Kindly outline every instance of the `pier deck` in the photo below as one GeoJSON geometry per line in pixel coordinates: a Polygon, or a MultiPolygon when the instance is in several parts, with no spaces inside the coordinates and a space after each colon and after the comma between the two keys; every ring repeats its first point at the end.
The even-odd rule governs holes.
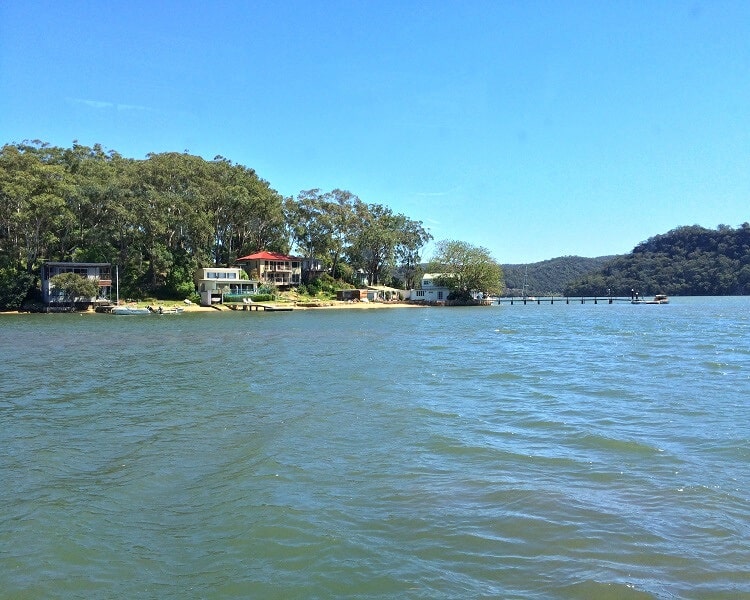
{"type": "Polygon", "coordinates": [[[250,311],[257,311],[261,310],[269,312],[288,312],[293,310],[293,307],[289,306],[268,305],[261,303],[223,303],[233,310],[250,311]]]}
{"type": "Polygon", "coordinates": [[[530,296],[528,297],[502,297],[497,300],[497,304],[548,304],[563,303],[567,304],[574,303],[581,303],[579,304],[592,303],[597,304],[602,303],[606,304],[623,303],[632,303],[631,297],[599,297],[595,296],[583,297],[546,296],[530,296]]]}

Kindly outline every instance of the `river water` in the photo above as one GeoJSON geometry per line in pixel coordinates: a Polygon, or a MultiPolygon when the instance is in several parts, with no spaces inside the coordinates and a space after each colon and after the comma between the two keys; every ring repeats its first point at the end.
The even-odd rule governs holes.
{"type": "Polygon", "coordinates": [[[670,305],[507,305],[482,308],[423,308],[119,317],[104,315],[0,315],[0,598],[446,598],[749,598],[750,584],[750,298],[675,298],[670,305]]]}

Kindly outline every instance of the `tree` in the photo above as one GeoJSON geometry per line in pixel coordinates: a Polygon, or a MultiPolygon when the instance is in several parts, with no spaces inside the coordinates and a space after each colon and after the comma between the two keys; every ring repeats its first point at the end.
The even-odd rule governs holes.
{"type": "MultiPolygon", "coordinates": [[[[310,264],[316,259],[322,259],[328,252],[332,245],[332,225],[330,215],[326,210],[326,202],[322,193],[317,189],[300,191],[295,202],[286,204],[286,215],[292,235],[294,247],[303,253],[304,257],[310,259],[310,264]]],[[[302,281],[306,284],[310,282],[310,273],[305,271],[302,275],[302,281]]]]}
{"type": "Polygon", "coordinates": [[[76,273],[66,272],[52,277],[50,281],[53,288],[61,292],[65,301],[70,303],[71,311],[75,303],[76,299],[81,298],[89,299],[97,296],[98,288],[96,281],[86,278],[76,273]]]}
{"type": "Polygon", "coordinates": [[[437,283],[451,289],[450,300],[471,300],[471,292],[476,291],[496,295],[501,293],[503,285],[503,275],[501,266],[492,257],[490,253],[486,248],[474,246],[466,242],[449,240],[444,240],[437,243],[437,248],[428,268],[430,272],[443,274],[437,279],[437,283]]]}
{"type": "Polygon", "coordinates": [[[359,208],[359,228],[350,253],[354,266],[361,268],[367,273],[368,281],[373,285],[384,282],[391,274],[395,267],[395,250],[400,240],[400,231],[403,215],[394,215],[389,207],[377,204],[362,204],[359,208]]]}
{"type": "Polygon", "coordinates": [[[336,189],[325,195],[324,209],[328,212],[331,231],[328,246],[328,261],[331,273],[334,277],[338,277],[340,273],[340,261],[346,250],[352,244],[353,234],[356,229],[356,216],[358,207],[364,204],[357,196],[345,190],[336,189]]]}
{"type": "Polygon", "coordinates": [[[51,255],[59,248],[61,240],[74,222],[74,217],[65,200],[70,191],[70,181],[64,168],[58,162],[59,151],[40,143],[35,145],[5,146],[0,153],[0,195],[3,212],[0,223],[13,242],[13,263],[25,262],[28,273],[33,273],[39,258],[51,255]]]}
{"type": "Polygon", "coordinates": [[[34,281],[34,277],[22,270],[11,267],[0,268],[0,311],[5,311],[18,310],[27,296],[34,281]]]}
{"type": "Polygon", "coordinates": [[[422,222],[404,218],[401,230],[401,234],[399,243],[396,248],[396,255],[399,271],[405,288],[410,289],[416,287],[416,282],[421,278],[422,272],[420,265],[420,252],[423,246],[432,239],[432,235],[423,227],[422,222]]]}

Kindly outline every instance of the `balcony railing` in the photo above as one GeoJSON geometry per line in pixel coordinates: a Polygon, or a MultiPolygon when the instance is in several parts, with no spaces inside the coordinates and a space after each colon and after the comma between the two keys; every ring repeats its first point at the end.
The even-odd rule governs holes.
{"type": "Polygon", "coordinates": [[[230,303],[241,302],[245,299],[250,298],[253,296],[257,295],[257,292],[253,292],[251,293],[227,293],[222,296],[224,303],[230,303]]]}

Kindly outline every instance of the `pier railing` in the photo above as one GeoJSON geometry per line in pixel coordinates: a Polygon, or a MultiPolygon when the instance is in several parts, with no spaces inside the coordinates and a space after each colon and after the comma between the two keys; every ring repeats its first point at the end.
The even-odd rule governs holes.
{"type": "Polygon", "coordinates": [[[545,304],[566,303],[564,304],[578,303],[582,304],[589,303],[599,304],[600,303],[608,304],[621,303],[631,303],[632,299],[629,297],[618,297],[606,296],[602,297],[594,296],[583,296],[579,297],[557,296],[550,296],[502,297],[497,299],[497,304],[545,304]]]}

